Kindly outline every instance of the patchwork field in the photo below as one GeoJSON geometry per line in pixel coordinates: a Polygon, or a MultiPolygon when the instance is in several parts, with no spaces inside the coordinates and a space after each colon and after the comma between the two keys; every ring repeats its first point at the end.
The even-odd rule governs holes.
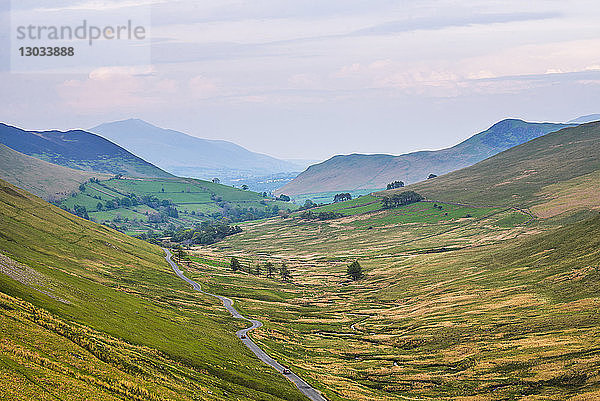
{"type": "Polygon", "coordinates": [[[90,218],[99,223],[111,223],[121,230],[133,234],[148,230],[163,229],[170,224],[178,226],[191,226],[202,221],[225,216],[235,221],[275,215],[278,210],[293,210],[298,207],[292,203],[273,200],[255,192],[243,190],[202,180],[178,178],[138,178],[114,179],[86,183],[84,189],[58,203],[61,207],[73,210],[76,205],[85,207],[90,218]],[[158,206],[153,208],[146,205],[125,205],[120,200],[133,195],[141,201],[143,197],[154,197],[158,202],[158,206]],[[160,206],[164,200],[178,211],[178,216],[164,216],[160,219],[150,217],[161,214],[160,206]],[[106,202],[116,201],[120,202],[110,208],[106,208],[106,202]]]}

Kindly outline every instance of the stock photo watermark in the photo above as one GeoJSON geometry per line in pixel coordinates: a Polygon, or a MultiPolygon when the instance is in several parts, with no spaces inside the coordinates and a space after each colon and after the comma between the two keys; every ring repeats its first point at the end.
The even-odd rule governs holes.
{"type": "Polygon", "coordinates": [[[10,56],[12,72],[45,72],[49,73],[80,72],[85,73],[101,67],[151,65],[151,41],[150,37],[151,17],[150,6],[128,6],[118,2],[108,2],[101,7],[92,2],[70,2],[66,4],[36,0],[12,0],[10,12],[10,56]]]}

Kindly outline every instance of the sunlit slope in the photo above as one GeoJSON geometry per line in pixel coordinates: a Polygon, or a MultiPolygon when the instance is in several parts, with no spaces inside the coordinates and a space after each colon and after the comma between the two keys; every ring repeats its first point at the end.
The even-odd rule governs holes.
{"type": "Polygon", "coordinates": [[[0,180],[0,387],[9,399],[127,399],[153,400],[160,399],[303,399],[292,385],[258,361],[230,332],[242,323],[230,319],[218,303],[194,293],[170,271],[159,248],[69,214],[5,182],[0,180]]]}
{"type": "Polygon", "coordinates": [[[80,184],[85,182],[92,178],[105,179],[111,177],[107,174],[72,169],[47,162],[18,152],[4,145],[0,144],[0,178],[47,200],[54,200],[64,198],[77,191],[80,184]]]}
{"type": "MultiPolygon", "coordinates": [[[[540,137],[496,155],[474,165],[421,183],[410,185],[407,189],[416,191],[430,199],[436,200],[494,205],[529,207],[553,201],[560,202],[556,197],[574,195],[565,187],[571,179],[573,185],[577,184],[582,197],[586,197],[585,185],[582,181],[587,174],[591,176],[600,169],[600,121],[566,129],[540,137]],[[551,186],[560,183],[562,192],[551,186]]],[[[590,207],[600,206],[600,199],[596,196],[583,203],[590,207]]],[[[377,194],[382,195],[395,191],[385,191],[377,194]]],[[[593,187],[586,192],[593,194],[593,187]]],[[[569,210],[568,206],[561,211],[569,210]]]]}

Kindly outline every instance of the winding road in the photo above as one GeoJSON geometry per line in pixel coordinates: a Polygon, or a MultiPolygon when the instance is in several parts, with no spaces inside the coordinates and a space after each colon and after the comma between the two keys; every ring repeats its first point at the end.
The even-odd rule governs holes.
{"type": "Polygon", "coordinates": [[[237,331],[236,335],[242,342],[247,347],[262,361],[272,367],[289,380],[296,385],[297,388],[312,401],[328,401],[316,389],[312,387],[301,378],[271,357],[265,352],[248,337],[248,332],[263,325],[260,321],[247,318],[240,314],[233,306],[233,301],[226,297],[210,293],[203,291],[198,283],[184,276],[183,272],[179,268],[176,263],[172,261],[172,255],[169,249],[162,248],[166,254],[165,258],[172,268],[177,276],[189,283],[193,289],[207,295],[221,300],[224,306],[231,314],[235,318],[245,320],[251,323],[250,327],[237,331]]]}

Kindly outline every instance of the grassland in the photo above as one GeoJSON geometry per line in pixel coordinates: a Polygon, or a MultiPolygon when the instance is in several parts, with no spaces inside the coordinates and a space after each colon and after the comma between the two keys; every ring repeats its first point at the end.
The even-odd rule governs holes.
{"type": "Polygon", "coordinates": [[[80,399],[201,400],[304,400],[303,396],[286,380],[260,363],[232,334],[242,323],[229,317],[217,302],[193,291],[170,271],[160,248],[69,214],[0,180],[0,382],[3,398],[20,400],[49,399],[75,400],[80,399]]]}
{"type": "Polygon", "coordinates": [[[530,222],[530,216],[516,209],[481,209],[481,215],[440,220],[426,215],[432,211],[419,204],[405,207],[406,218],[401,223],[392,219],[393,210],[321,222],[308,222],[297,219],[246,223],[246,231],[215,245],[196,249],[197,263],[189,273],[213,291],[234,298],[238,307],[250,316],[261,316],[266,325],[253,336],[259,343],[308,378],[332,400],[457,399],[592,399],[600,394],[600,345],[597,313],[600,260],[600,217],[558,229],[530,222]],[[233,254],[252,267],[258,262],[285,262],[293,271],[293,283],[228,270],[226,260],[233,254]],[[365,280],[350,282],[344,272],[348,262],[358,259],[367,273],[365,280]],[[369,229],[378,219],[382,223],[375,229],[369,229]],[[587,393],[590,398],[576,398],[587,393]]]}

